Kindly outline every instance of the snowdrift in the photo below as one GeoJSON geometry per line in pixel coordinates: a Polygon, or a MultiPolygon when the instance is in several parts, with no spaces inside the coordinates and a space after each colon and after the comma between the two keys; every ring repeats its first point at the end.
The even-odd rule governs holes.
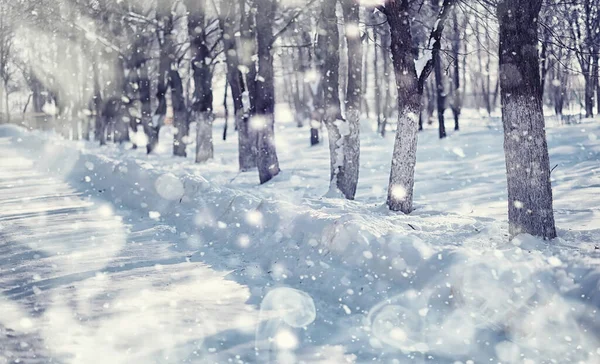
{"type": "Polygon", "coordinates": [[[316,321],[302,334],[301,341],[341,345],[359,362],[376,360],[425,361],[439,363],[460,361],[516,363],[567,362],[600,362],[600,251],[591,244],[576,241],[577,235],[564,232],[555,241],[547,242],[523,235],[508,244],[505,223],[487,218],[468,217],[432,211],[418,211],[409,216],[390,213],[382,206],[324,198],[306,198],[299,204],[266,197],[252,190],[237,190],[217,185],[199,175],[181,170],[179,174],[161,166],[180,161],[170,157],[156,163],[140,153],[125,151],[113,146],[102,149],[85,142],[70,142],[46,133],[30,132],[11,126],[1,126],[0,137],[9,137],[14,145],[35,159],[38,167],[64,179],[92,199],[100,198],[112,202],[114,207],[140,211],[151,218],[173,226],[182,238],[178,248],[194,251],[193,259],[202,260],[205,252],[218,252],[224,262],[210,262],[234,270],[233,277],[249,285],[255,296],[264,297],[272,287],[287,286],[306,292],[316,301],[316,321]]]}

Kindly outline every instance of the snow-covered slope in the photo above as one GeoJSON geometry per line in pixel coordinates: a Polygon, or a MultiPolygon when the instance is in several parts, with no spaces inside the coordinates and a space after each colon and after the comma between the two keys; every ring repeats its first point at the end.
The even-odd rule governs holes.
{"type": "MultiPolygon", "coordinates": [[[[215,141],[216,160],[203,166],[169,156],[168,143],[152,156],[114,146],[100,148],[90,143],[62,141],[57,136],[2,126],[3,149],[16,150],[18,156],[36,162],[30,168],[67,183],[87,200],[120,216],[133,216],[123,234],[130,235],[139,224],[154,224],[169,231],[168,253],[229,273],[226,277],[248,293],[246,307],[218,310],[224,303],[217,297],[204,298],[216,306],[207,314],[239,318],[253,329],[231,324],[229,331],[217,326],[211,335],[194,331],[159,347],[163,362],[225,362],[230,359],[254,362],[343,362],[468,362],[537,363],[552,360],[593,363],[600,360],[600,162],[600,127],[594,122],[548,129],[549,138],[556,211],[559,238],[547,243],[525,235],[508,244],[505,220],[505,182],[501,132],[495,128],[466,124],[465,131],[439,142],[433,132],[421,134],[415,191],[418,210],[409,216],[390,213],[383,206],[392,141],[365,132],[361,147],[361,174],[356,202],[322,197],[327,190],[328,158],[326,146],[308,147],[308,131],[285,125],[278,130],[277,145],[283,173],[266,185],[258,186],[256,172],[237,173],[235,134],[227,142],[215,141]]],[[[169,282],[180,297],[202,295],[202,289],[189,284],[195,277],[174,262],[163,265],[186,279],[169,282]]],[[[139,282],[123,273],[107,277],[120,283],[131,299],[138,299],[139,282]]],[[[99,322],[117,327],[120,321],[146,320],[132,310],[121,316],[97,315],[99,322]]],[[[179,313],[181,331],[193,328],[194,314],[179,313]]],[[[109,346],[111,355],[125,361],[126,347],[109,346]]],[[[81,343],[57,346],[71,355],[81,343]]],[[[119,259],[128,249],[116,249],[109,253],[119,259]]],[[[162,140],[168,142],[170,129],[163,130],[162,140]]],[[[163,274],[157,269],[143,273],[151,276],[163,274]]],[[[191,300],[189,309],[206,303],[191,300]]],[[[93,270],[111,272],[102,264],[93,270]]],[[[57,350],[50,340],[49,351],[57,350]]],[[[5,250],[13,249],[4,240],[5,250]]]]}

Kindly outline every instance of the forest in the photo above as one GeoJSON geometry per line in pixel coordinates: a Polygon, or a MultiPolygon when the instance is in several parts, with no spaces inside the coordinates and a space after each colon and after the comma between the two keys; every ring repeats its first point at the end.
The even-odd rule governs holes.
{"type": "Polygon", "coordinates": [[[12,313],[0,321],[0,362],[126,363],[131,362],[362,362],[501,363],[592,362],[600,361],[600,209],[600,0],[0,0],[0,312],[12,313]],[[61,335],[67,326],[75,333],[61,335]]]}

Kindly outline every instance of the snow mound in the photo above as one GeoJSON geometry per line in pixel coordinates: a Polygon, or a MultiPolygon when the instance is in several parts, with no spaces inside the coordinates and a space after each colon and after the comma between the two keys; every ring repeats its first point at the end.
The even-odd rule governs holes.
{"type": "Polygon", "coordinates": [[[158,213],[157,220],[175,227],[188,248],[196,250],[195,259],[201,259],[205,251],[216,251],[232,259],[236,277],[250,283],[267,277],[272,290],[258,287],[267,321],[257,328],[257,350],[277,346],[285,356],[308,340],[324,340],[338,351],[340,344],[359,361],[396,359],[400,361],[425,355],[433,362],[489,362],[492,358],[506,363],[543,362],[560,358],[561,362],[596,362],[600,360],[599,332],[600,328],[600,251],[586,252],[577,247],[577,234],[567,233],[550,243],[522,235],[511,244],[507,242],[505,222],[429,211],[418,211],[410,215],[393,214],[378,207],[335,199],[304,199],[302,204],[261,197],[252,193],[216,185],[200,175],[183,170],[168,170],[130,153],[120,152],[111,156],[83,143],[61,142],[44,135],[1,127],[0,135],[13,137],[13,142],[36,158],[39,166],[63,177],[87,193],[100,194],[118,206],[158,213]],[[334,321],[338,329],[333,337],[326,335],[334,321]],[[298,327],[316,327],[320,329],[304,331],[298,327]]]}

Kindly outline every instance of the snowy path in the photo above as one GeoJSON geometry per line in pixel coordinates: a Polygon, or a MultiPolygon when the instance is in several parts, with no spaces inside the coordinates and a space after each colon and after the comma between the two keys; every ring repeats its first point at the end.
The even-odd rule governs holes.
{"type": "Polygon", "coordinates": [[[203,355],[214,350],[202,344],[216,334],[233,328],[253,330],[254,309],[245,303],[249,296],[247,288],[223,278],[224,274],[199,263],[191,263],[184,253],[169,248],[177,239],[171,228],[124,210],[115,213],[111,205],[91,201],[64,182],[35,171],[30,160],[19,155],[4,142],[0,146],[0,284],[0,362],[70,362],[83,363],[180,362],[193,361],[194,355],[203,355]]]}

